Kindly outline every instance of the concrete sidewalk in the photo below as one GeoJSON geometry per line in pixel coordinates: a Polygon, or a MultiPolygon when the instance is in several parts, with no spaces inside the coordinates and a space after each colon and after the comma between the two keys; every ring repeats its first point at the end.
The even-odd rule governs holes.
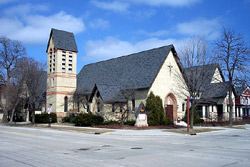
{"type": "MultiPolygon", "coordinates": [[[[51,124],[51,127],[48,127],[48,124],[38,124],[34,125],[22,123],[18,123],[14,124],[8,124],[6,125],[13,126],[24,126],[38,128],[49,128],[59,130],[63,130],[67,131],[68,130],[73,131],[77,131],[81,133],[98,134],[107,135],[111,135],[132,136],[180,136],[191,135],[189,134],[178,133],[178,130],[172,129],[146,129],[140,130],[120,129],[110,129],[104,128],[84,127],[80,127],[69,124],[51,124]]],[[[197,131],[196,135],[214,134],[223,133],[223,131],[233,131],[237,130],[242,129],[250,130],[250,124],[245,124],[247,125],[236,125],[232,128],[224,127],[203,127],[195,126],[193,131],[197,130],[201,131],[199,134],[197,131]],[[209,131],[207,132],[202,132],[202,129],[209,129],[209,131]]],[[[184,129],[181,129],[181,131],[186,131],[185,127],[184,129]]]]}

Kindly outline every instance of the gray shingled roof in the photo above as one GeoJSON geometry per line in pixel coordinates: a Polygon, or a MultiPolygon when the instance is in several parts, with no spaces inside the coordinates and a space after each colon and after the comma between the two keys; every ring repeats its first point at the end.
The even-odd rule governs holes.
{"type": "Polygon", "coordinates": [[[96,86],[99,92],[101,97],[102,97],[102,100],[106,103],[124,102],[126,102],[127,101],[125,97],[121,92],[119,87],[118,86],[114,86],[99,84],[96,85],[96,86]]]}
{"type": "MultiPolygon", "coordinates": [[[[220,67],[216,64],[207,64],[209,65],[190,67],[192,68],[185,68],[185,71],[188,78],[188,83],[194,85],[194,87],[202,93],[201,98],[208,98],[225,97],[225,93],[227,92],[227,84],[226,86],[225,82],[219,83],[211,83],[212,80],[215,72],[217,67],[218,68],[220,67]]],[[[222,74],[221,75],[224,82],[224,78],[222,74]]]]}
{"type": "Polygon", "coordinates": [[[205,88],[211,83],[211,82],[216,69],[219,66],[215,64],[207,64],[209,65],[200,66],[196,66],[188,68],[185,68],[185,71],[188,78],[189,84],[191,84],[196,81],[198,82],[197,85],[201,85],[203,90],[205,88]]]}
{"type": "Polygon", "coordinates": [[[95,84],[99,84],[109,86],[116,86],[122,89],[138,89],[149,88],[153,82],[164,61],[171,50],[176,53],[173,45],[166,46],[149,50],[133,54],[95,63],[84,66],[80,72],[77,77],[77,91],[82,92],[84,89],[84,92],[90,92],[93,88],[95,84]]]}
{"type": "MultiPolygon", "coordinates": [[[[78,52],[77,46],[75,41],[74,34],[72,32],[62,31],[64,30],[59,30],[52,28],[51,31],[49,40],[52,37],[54,40],[55,45],[56,49],[60,49],[70,51],[78,52]]],[[[48,50],[49,42],[48,40],[47,50],[48,50]]]]}
{"type": "Polygon", "coordinates": [[[227,82],[223,82],[219,83],[212,83],[208,85],[207,86],[203,93],[202,92],[201,99],[205,99],[220,98],[224,98],[228,95],[227,94],[229,87],[229,83],[227,82]]]}

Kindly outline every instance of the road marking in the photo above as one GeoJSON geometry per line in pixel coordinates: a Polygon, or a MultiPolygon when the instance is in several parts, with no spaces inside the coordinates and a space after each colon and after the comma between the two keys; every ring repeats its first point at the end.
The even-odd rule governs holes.
{"type": "Polygon", "coordinates": [[[0,132],[6,133],[19,135],[26,136],[33,136],[33,137],[37,135],[24,133],[16,132],[6,131],[0,130],[0,132]]]}

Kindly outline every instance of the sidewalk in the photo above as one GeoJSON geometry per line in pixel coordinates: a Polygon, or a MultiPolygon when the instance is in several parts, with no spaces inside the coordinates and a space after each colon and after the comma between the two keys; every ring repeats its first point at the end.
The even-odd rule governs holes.
{"type": "Polygon", "coordinates": [[[120,129],[110,129],[104,128],[84,127],[79,127],[69,124],[51,124],[51,127],[48,127],[48,124],[39,124],[31,125],[30,123],[16,122],[18,123],[8,124],[2,124],[0,125],[13,126],[31,127],[40,128],[48,128],[58,130],[65,130],[76,131],[82,133],[94,134],[98,135],[102,134],[103,135],[111,135],[132,136],[180,136],[187,135],[189,136],[190,134],[194,135],[198,135],[212,133],[219,133],[223,131],[237,130],[241,130],[245,129],[250,130],[250,124],[242,125],[236,125],[232,128],[226,127],[203,127],[195,126],[193,131],[192,129],[188,135],[186,132],[186,128],[180,129],[152,129],[140,130],[120,129]]]}

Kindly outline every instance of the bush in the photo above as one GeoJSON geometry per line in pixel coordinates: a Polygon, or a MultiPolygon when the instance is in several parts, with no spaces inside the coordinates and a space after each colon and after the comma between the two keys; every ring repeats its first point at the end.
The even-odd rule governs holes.
{"type": "MultiPolygon", "coordinates": [[[[49,114],[47,113],[43,113],[41,114],[36,114],[35,117],[35,123],[49,123],[49,114]]],[[[55,113],[50,113],[50,117],[52,118],[52,122],[50,123],[54,123],[57,122],[57,117],[55,113]]]]}
{"type": "Polygon", "coordinates": [[[106,121],[102,124],[107,125],[121,125],[121,121],[108,120],[110,121],[106,121]]]}
{"type": "Polygon", "coordinates": [[[125,122],[124,121],[124,125],[134,126],[136,122],[135,120],[129,120],[125,122]]]}
{"type": "Polygon", "coordinates": [[[161,125],[165,125],[166,123],[166,121],[164,115],[164,110],[162,102],[162,100],[159,96],[155,96],[151,91],[150,94],[147,99],[146,102],[146,110],[148,113],[148,124],[151,126],[161,125]]]}
{"type": "Polygon", "coordinates": [[[69,116],[65,116],[62,120],[63,123],[69,122],[70,120],[69,116]]]}
{"type": "MultiPolygon", "coordinates": [[[[204,120],[199,118],[201,117],[199,116],[197,106],[194,110],[194,119],[193,124],[199,124],[204,122],[204,120]]],[[[183,122],[184,120],[187,124],[187,113],[186,111],[185,116],[182,120],[183,122]]],[[[190,111],[189,114],[189,121],[191,117],[191,108],[188,110],[190,111]]]]}
{"type": "Polygon", "coordinates": [[[93,113],[83,113],[85,114],[80,114],[77,116],[75,116],[73,123],[77,126],[90,126],[99,125],[103,124],[104,120],[102,116],[91,114],[93,113]]]}

